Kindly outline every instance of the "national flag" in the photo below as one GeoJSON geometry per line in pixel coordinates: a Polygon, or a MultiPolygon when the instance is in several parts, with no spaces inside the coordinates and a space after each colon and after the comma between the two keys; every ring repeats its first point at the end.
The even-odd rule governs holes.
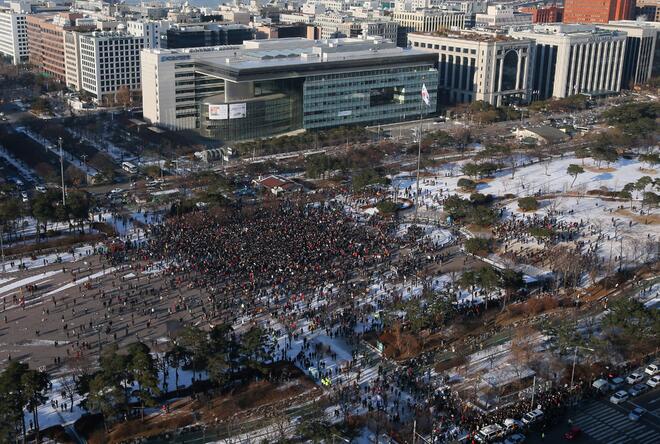
{"type": "Polygon", "coordinates": [[[425,85],[426,84],[423,84],[421,92],[421,95],[422,99],[427,106],[431,105],[430,104],[430,97],[427,89],[425,85]]]}

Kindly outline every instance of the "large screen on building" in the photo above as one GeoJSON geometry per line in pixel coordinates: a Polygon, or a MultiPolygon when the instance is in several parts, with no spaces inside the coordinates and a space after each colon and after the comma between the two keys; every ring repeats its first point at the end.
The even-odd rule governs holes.
{"type": "Polygon", "coordinates": [[[208,115],[209,120],[224,120],[228,119],[228,105],[224,104],[209,104],[208,115]]]}
{"type": "Polygon", "coordinates": [[[230,104],[229,107],[229,118],[232,119],[241,118],[245,118],[246,116],[246,103],[239,103],[237,104],[230,104]]]}

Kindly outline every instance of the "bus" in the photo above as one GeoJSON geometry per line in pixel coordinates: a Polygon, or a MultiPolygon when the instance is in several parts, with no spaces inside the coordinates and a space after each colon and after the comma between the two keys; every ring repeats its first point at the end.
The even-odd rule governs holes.
{"type": "Polygon", "coordinates": [[[131,174],[135,174],[139,171],[138,170],[137,166],[130,162],[125,161],[125,162],[122,163],[122,169],[131,174]]]}

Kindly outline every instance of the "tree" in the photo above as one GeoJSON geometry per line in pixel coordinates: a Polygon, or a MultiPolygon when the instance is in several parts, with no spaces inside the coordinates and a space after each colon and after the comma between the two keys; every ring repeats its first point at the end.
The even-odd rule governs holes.
{"type": "Polygon", "coordinates": [[[263,363],[270,358],[270,354],[266,351],[266,338],[265,331],[259,327],[253,327],[242,336],[240,344],[240,351],[246,366],[253,368],[263,373],[263,363]]]}
{"type": "Polygon", "coordinates": [[[73,219],[78,222],[81,233],[84,233],[84,222],[89,216],[89,212],[91,204],[89,194],[82,191],[73,191],[67,194],[67,205],[68,215],[73,219]]]}
{"type": "Polygon", "coordinates": [[[182,332],[177,342],[186,350],[187,355],[189,358],[189,363],[194,372],[201,372],[206,366],[209,353],[209,345],[206,333],[195,327],[187,327],[182,332]]]}
{"type": "Polygon", "coordinates": [[[473,180],[465,178],[461,178],[456,182],[459,187],[469,191],[472,191],[476,189],[477,184],[473,180]]]}
{"type": "Polygon", "coordinates": [[[539,203],[536,198],[529,196],[531,197],[525,197],[518,199],[518,207],[523,211],[536,211],[539,207],[539,203]]]}
{"type": "Polygon", "coordinates": [[[133,378],[138,385],[138,395],[141,405],[141,419],[144,420],[144,410],[145,406],[153,406],[155,402],[153,397],[159,393],[157,373],[158,374],[155,362],[149,351],[149,349],[145,344],[138,342],[131,345],[128,350],[130,359],[130,370],[133,378]]]}
{"type": "Polygon", "coordinates": [[[33,421],[37,443],[40,442],[39,435],[39,421],[38,408],[48,399],[44,394],[49,384],[48,375],[44,372],[33,370],[29,370],[22,375],[21,380],[25,396],[25,406],[28,411],[32,413],[33,421]]]}
{"type": "Polygon", "coordinates": [[[573,177],[573,180],[571,184],[571,188],[572,188],[576,180],[578,175],[584,173],[584,169],[579,165],[574,164],[570,164],[567,169],[567,174],[568,174],[573,177]]]}
{"type": "Polygon", "coordinates": [[[61,205],[61,196],[57,190],[49,190],[45,193],[38,193],[33,199],[31,203],[31,209],[33,217],[37,220],[37,238],[39,238],[40,228],[40,224],[43,224],[44,232],[47,232],[47,223],[56,219],[56,207],[61,205]]]}
{"type": "Polygon", "coordinates": [[[175,390],[179,390],[179,368],[183,366],[186,362],[188,355],[185,348],[178,344],[176,344],[168,353],[167,351],[166,357],[170,365],[174,368],[175,374],[175,390]]]}
{"type": "MultiPolygon", "coordinates": [[[[27,402],[27,398],[23,384],[23,377],[29,370],[28,365],[17,361],[11,361],[0,375],[0,425],[3,425],[2,435],[16,436],[16,429],[19,428],[24,438],[26,437],[26,430],[23,409],[27,402]]],[[[15,441],[13,439],[7,442],[15,441]]]]}
{"type": "Polygon", "coordinates": [[[511,269],[505,269],[501,274],[501,286],[505,291],[504,307],[510,299],[511,295],[515,293],[521,289],[524,285],[524,281],[522,272],[511,269]]]}
{"type": "Polygon", "coordinates": [[[129,88],[125,84],[119,88],[115,94],[115,102],[121,106],[125,108],[129,106],[131,102],[131,93],[129,88]]]}
{"type": "Polygon", "coordinates": [[[465,249],[468,253],[476,255],[486,255],[492,251],[492,243],[489,239],[477,237],[473,237],[466,240],[464,244],[465,249]]]}

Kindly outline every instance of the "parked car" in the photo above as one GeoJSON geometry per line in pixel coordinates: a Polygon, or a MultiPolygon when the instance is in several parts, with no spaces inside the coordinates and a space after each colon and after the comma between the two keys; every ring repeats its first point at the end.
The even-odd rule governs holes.
{"type": "Polygon", "coordinates": [[[540,409],[536,409],[525,414],[522,419],[522,422],[526,424],[532,424],[542,419],[544,415],[542,411],[540,409]]]}
{"type": "Polygon", "coordinates": [[[646,412],[646,410],[640,407],[638,407],[634,409],[629,413],[628,418],[632,421],[638,421],[646,412]]]}
{"type": "Polygon", "coordinates": [[[564,435],[564,439],[569,440],[574,440],[580,437],[582,433],[582,432],[581,428],[577,426],[572,426],[564,435]]]}
{"type": "Polygon", "coordinates": [[[506,440],[505,438],[504,444],[518,444],[523,443],[526,439],[524,435],[519,433],[515,433],[507,438],[506,440]]]}
{"type": "Polygon", "coordinates": [[[631,374],[626,378],[626,382],[631,385],[634,385],[639,383],[643,381],[644,377],[642,374],[635,372],[631,374]]]}
{"type": "Polygon", "coordinates": [[[620,390],[613,394],[609,399],[611,403],[615,404],[619,404],[628,400],[629,396],[629,395],[626,391],[620,390]]]}
{"type": "Polygon", "coordinates": [[[613,390],[617,390],[623,386],[625,382],[624,378],[616,376],[614,377],[610,377],[609,381],[611,386],[613,390]]]}
{"type": "Polygon", "coordinates": [[[646,384],[651,387],[655,388],[656,386],[660,385],[660,375],[655,375],[647,380],[646,384]]]}
{"type": "Polygon", "coordinates": [[[37,185],[36,187],[35,185],[35,190],[41,193],[46,193],[47,190],[45,186],[41,185],[37,185]]]}
{"type": "Polygon", "coordinates": [[[504,432],[503,428],[498,424],[493,424],[483,428],[477,433],[476,438],[478,442],[485,443],[489,443],[493,441],[497,438],[502,436],[504,432]]]}
{"type": "Polygon", "coordinates": [[[650,376],[654,376],[660,373],[660,365],[658,364],[650,364],[645,368],[644,372],[650,376]]]}
{"type": "Polygon", "coordinates": [[[646,391],[650,389],[650,388],[647,384],[643,383],[639,383],[637,384],[636,384],[628,390],[628,392],[631,397],[635,397],[640,395],[644,393],[646,391]]]}
{"type": "Polygon", "coordinates": [[[598,379],[592,383],[592,386],[597,389],[600,393],[606,393],[612,390],[613,389],[608,381],[604,379],[598,379]]]}

